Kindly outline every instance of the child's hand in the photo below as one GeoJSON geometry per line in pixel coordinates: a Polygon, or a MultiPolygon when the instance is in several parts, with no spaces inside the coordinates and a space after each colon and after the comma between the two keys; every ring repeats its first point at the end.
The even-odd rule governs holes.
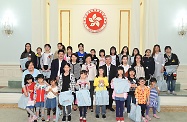
{"type": "Polygon", "coordinates": [[[99,83],[104,83],[104,81],[102,80],[100,80],[99,83]]]}
{"type": "Polygon", "coordinates": [[[151,102],[147,101],[147,105],[151,104],[149,103],[151,102]]]}
{"type": "Polygon", "coordinates": [[[34,92],[32,91],[34,90],[29,90],[30,93],[34,92]]]}
{"type": "Polygon", "coordinates": [[[34,99],[34,104],[36,104],[36,101],[34,99]]]}

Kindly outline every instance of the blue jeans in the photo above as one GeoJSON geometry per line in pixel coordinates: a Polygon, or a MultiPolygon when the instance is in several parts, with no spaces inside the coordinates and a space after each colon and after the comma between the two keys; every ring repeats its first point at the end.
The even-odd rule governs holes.
{"type": "Polygon", "coordinates": [[[134,95],[128,95],[127,98],[127,113],[130,113],[131,107],[131,100],[132,98],[132,103],[136,104],[136,100],[134,95]]]}
{"type": "Polygon", "coordinates": [[[99,115],[100,113],[100,106],[102,110],[102,115],[106,114],[106,106],[104,105],[96,105],[96,114],[99,115]]]}
{"type": "Polygon", "coordinates": [[[81,106],[79,107],[80,117],[86,118],[87,107],[85,106],[81,106]]]}
{"type": "Polygon", "coordinates": [[[115,97],[116,107],[116,117],[123,117],[124,108],[124,104],[125,100],[123,97],[124,100],[120,99],[116,99],[115,97]]]}
{"type": "Polygon", "coordinates": [[[166,79],[168,90],[168,91],[172,92],[175,91],[175,86],[176,80],[173,80],[173,76],[171,75],[169,76],[167,76],[167,81],[166,79]]]}

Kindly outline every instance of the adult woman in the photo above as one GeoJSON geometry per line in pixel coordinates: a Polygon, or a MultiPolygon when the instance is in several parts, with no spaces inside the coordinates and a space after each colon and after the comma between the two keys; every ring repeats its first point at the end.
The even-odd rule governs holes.
{"type": "MultiPolygon", "coordinates": [[[[53,59],[57,59],[58,57],[58,51],[60,50],[64,50],[65,53],[66,49],[65,47],[62,43],[58,43],[57,46],[58,50],[54,53],[54,55],[53,59]]],[[[64,56],[65,58],[65,55],[64,56]]],[[[64,60],[65,60],[65,59],[64,58],[64,60]]]]}
{"type": "MultiPolygon", "coordinates": [[[[36,56],[35,53],[31,50],[31,44],[30,43],[27,43],[25,44],[25,49],[24,52],[21,54],[20,59],[28,58],[29,61],[35,62],[35,58],[36,58],[36,56]]],[[[21,68],[21,67],[20,67],[21,68]]],[[[22,69],[21,69],[22,70],[22,69]]]]}
{"type": "Polygon", "coordinates": [[[34,66],[33,62],[31,61],[27,61],[25,65],[26,69],[23,73],[22,76],[22,87],[23,91],[22,91],[26,97],[27,95],[28,97],[28,93],[27,93],[25,88],[24,81],[25,75],[30,74],[35,78],[35,76],[36,78],[38,74],[40,74],[39,70],[35,69],[34,66]]]}
{"type": "Polygon", "coordinates": [[[120,54],[118,55],[120,64],[122,63],[122,56],[126,55],[128,58],[128,63],[126,64],[131,65],[131,58],[129,54],[129,48],[126,46],[125,45],[122,49],[120,54]]]}
{"type": "Polygon", "coordinates": [[[153,56],[155,63],[155,68],[154,77],[158,80],[156,81],[162,80],[163,76],[164,69],[165,61],[163,53],[161,53],[160,45],[154,45],[152,56],[153,56]]]}
{"type": "Polygon", "coordinates": [[[135,63],[134,62],[134,57],[138,54],[140,54],[140,52],[138,48],[134,48],[132,53],[131,60],[131,64],[135,63]]]}

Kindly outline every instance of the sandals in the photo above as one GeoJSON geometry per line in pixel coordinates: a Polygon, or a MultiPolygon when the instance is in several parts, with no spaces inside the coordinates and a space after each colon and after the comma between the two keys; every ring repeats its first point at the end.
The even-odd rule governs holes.
{"type": "Polygon", "coordinates": [[[155,114],[152,116],[157,119],[160,119],[160,117],[155,114]]]}
{"type": "Polygon", "coordinates": [[[150,119],[149,115],[146,115],[146,119],[149,121],[151,121],[151,117],[150,119]]]}

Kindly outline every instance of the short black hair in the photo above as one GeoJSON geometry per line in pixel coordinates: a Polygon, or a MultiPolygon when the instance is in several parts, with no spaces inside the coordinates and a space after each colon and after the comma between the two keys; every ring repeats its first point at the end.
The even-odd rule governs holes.
{"type": "Polygon", "coordinates": [[[42,74],[38,74],[36,78],[37,81],[39,78],[44,79],[44,75],[42,74]]]}
{"type": "Polygon", "coordinates": [[[121,59],[121,64],[123,64],[122,58],[123,59],[125,57],[126,57],[128,61],[128,55],[123,55],[121,59]]]}
{"type": "Polygon", "coordinates": [[[83,43],[79,43],[78,46],[79,48],[80,46],[84,47],[84,44],[83,43]]]}
{"type": "Polygon", "coordinates": [[[82,70],[81,69],[80,74],[84,74],[87,75],[88,71],[84,70],[82,70]]]}
{"type": "Polygon", "coordinates": [[[29,66],[32,62],[33,66],[35,64],[31,61],[27,61],[25,64],[25,68],[28,69],[29,66]]]}
{"type": "Polygon", "coordinates": [[[67,49],[68,51],[70,49],[72,51],[74,49],[70,46],[68,46],[67,49]]]}
{"type": "Polygon", "coordinates": [[[34,81],[34,77],[30,74],[26,74],[28,75],[25,75],[24,81],[24,85],[28,84],[28,82],[27,81],[31,79],[33,83],[34,81]]]}
{"type": "Polygon", "coordinates": [[[146,81],[147,80],[143,77],[141,77],[138,79],[138,83],[139,82],[142,80],[146,81]]]}
{"type": "Polygon", "coordinates": [[[152,77],[150,80],[151,84],[153,82],[157,83],[157,82],[156,78],[152,77]]]}
{"type": "Polygon", "coordinates": [[[63,68],[67,65],[67,66],[71,67],[69,63],[65,63],[64,67],[63,68]]]}
{"type": "Polygon", "coordinates": [[[40,47],[39,46],[36,50],[40,49],[42,53],[42,48],[40,47]]]}
{"type": "Polygon", "coordinates": [[[64,45],[62,43],[58,43],[57,45],[62,45],[60,46],[64,45]]]}
{"type": "MultiPolygon", "coordinates": [[[[117,71],[122,70],[124,72],[122,73],[125,74],[124,69],[122,66],[118,66],[120,67],[117,67],[117,71]]],[[[116,78],[120,77],[119,76],[119,74],[117,72],[116,78]]],[[[122,79],[123,77],[125,80],[125,76],[123,75],[122,75],[122,79]]]]}
{"type": "Polygon", "coordinates": [[[46,44],[45,43],[44,48],[48,46],[51,50],[51,45],[50,44],[46,44]]]}
{"type": "Polygon", "coordinates": [[[95,49],[91,49],[90,52],[93,51],[96,53],[96,50],[95,49]]]}
{"type": "MultiPolygon", "coordinates": [[[[56,81],[56,78],[55,77],[51,77],[49,80],[49,84],[51,81],[56,81]]],[[[57,85],[58,85],[57,81],[56,84],[57,85]]]]}
{"type": "Polygon", "coordinates": [[[105,51],[106,50],[102,49],[99,51],[99,56],[101,56],[100,53],[102,53],[103,51],[105,57],[105,51]]]}
{"type": "Polygon", "coordinates": [[[58,50],[58,54],[61,52],[65,53],[64,52],[63,48],[62,50],[58,50]]]}
{"type": "Polygon", "coordinates": [[[168,48],[169,49],[171,50],[171,46],[165,46],[165,52],[168,48]]]}
{"type": "Polygon", "coordinates": [[[100,66],[98,69],[97,76],[95,77],[99,77],[99,71],[101,68],[104,72],[103,73],[103,77],[106,77],[105,71],[103,66],[100,66]]]}
{"type": "Polygon", "coordinates": [[[92,55],[90,54],[86,54],[85,59],[89,57],[92,58],[92,55]]]}

